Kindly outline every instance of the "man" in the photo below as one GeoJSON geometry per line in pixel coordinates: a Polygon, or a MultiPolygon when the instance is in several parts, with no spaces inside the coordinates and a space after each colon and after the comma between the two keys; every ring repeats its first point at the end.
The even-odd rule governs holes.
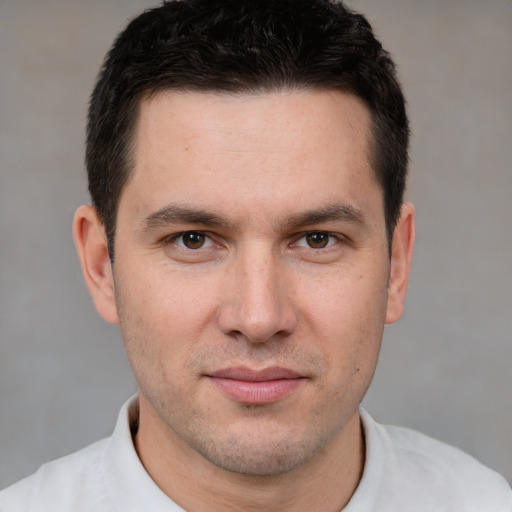
{"type": "Polygon", "coordinates": [[[414,242],[414,210],[403,201],[407,163],[408,127],[403,98],[389,56],[374,37],[365,18],[327,0],[225,1],[190,0],[169,2],[134,19],[120,35],[107,57],[90,102],[86,161],[93,206],[82,206],[75,215],[74,235],[87,285],[101,317],[119,325],[140,392],[123,407],[113,436],[51,464],[0,494],[0,511],[105,511],[109,510],[208,511],[251,510],[286,511],[511,511],[512,495],[504,479],[460,451],[406,429],[379,426],[360,406],[377,363],[384,324],[397,321],[402,312],[414,242]]]}

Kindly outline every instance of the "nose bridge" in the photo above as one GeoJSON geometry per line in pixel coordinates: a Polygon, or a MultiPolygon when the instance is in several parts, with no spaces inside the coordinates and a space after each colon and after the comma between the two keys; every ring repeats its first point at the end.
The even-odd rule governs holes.
{"type": "Polygon", "coordinates": [[[254,242],[241,249],[229,274],[230,292],[226,297],[221,314],[223,321],[221,327],[225,332],[240,333],[253,342],[264,342],[269,340],[277,334],[282,335],[289,334],[293,329],[295,318],[291,301],[290,288],[287,284],[288,279],[282,261],[270,245],[264,242],[254,242]]]}
{"type": "Polygon", "coordinates": [[[255,315],[258,309],[260,310],[269,309],[269,306],[277,306],[278,301],[279,281],[278,262],[276,256],[269,250],[264,247],[259,247],[255,246],[244,253],[240,263],[240,270],[238,276],[245,291],[243,304],[248,308],[247,314],[255,315]]]}

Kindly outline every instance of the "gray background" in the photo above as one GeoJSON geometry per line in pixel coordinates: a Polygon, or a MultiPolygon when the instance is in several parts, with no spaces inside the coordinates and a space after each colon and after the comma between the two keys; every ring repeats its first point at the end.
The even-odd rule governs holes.
{"type": "MultiPolygon", "coordinates": [[[[407,307],[402,322],[386,330],[381,361],[365,406],[381,421],[407,425],[461,447],[512,479],[512,271],[512,171],[512,0],[352,0],[350,4],[368,14],[378,34],[396,58],[408,101],[414,134],[409,197],[417,207],[418,239],[407,307]]],[[[0,488],[33,471],[43,462],[69,452],[110,433],[120,404],[136,390],[117,330],[97,317],[83,283],[70,232],[72,214],[77,206],[88,201],[83,166],[83,130],[88,96],[104,53],[127,19],[153,3],[140,0],[0,0],[0,459],[0,488]]]]}

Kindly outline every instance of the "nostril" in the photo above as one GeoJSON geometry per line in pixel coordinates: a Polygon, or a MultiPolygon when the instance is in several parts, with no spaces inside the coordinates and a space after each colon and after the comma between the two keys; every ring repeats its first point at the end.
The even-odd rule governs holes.
{"type": "Polygon", "coordinates": [[[279,330],[274,330],[262,327],[257,329],[253,327],[251,328],[247,328],[243,330],[235,329],[224,333],[229,337],[237,341],[244,341],[253,344],[263,344],[273,342],[278,342],[287,338],[292,334],[292,330],[281,329],[279,330]]]}

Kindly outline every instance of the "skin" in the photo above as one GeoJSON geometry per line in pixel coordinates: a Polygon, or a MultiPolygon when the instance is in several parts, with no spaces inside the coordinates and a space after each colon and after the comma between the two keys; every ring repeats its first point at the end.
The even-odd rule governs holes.
{"type": "Polygon", "coordinates": [[[265,93],[265,95],[163,92],[142,101],[135,145],[135,171],[122,193],[119,205],[113,269],[109,262],[104,228],[91,206],[80,207],[75,216],[74,235],[87,284],[99,312],[107,321],[120,324],[128,356],[140,389],[140,426],[134,442],[142,462],[159,487],[186,510],[340,511],[350,499],[360,479],[364,464],[364,445],[358,409],[374,373],[385,323],[397,321],[403,309],[414,239],[413,207],[404,204],[389,258],[384,218],[383,194],[370,165],[370,113],[361,101],[349,94],[329,91],[265,93]],[[215,372],[229,368],[257,371],[278,367],[292,371],[298,376],[283,393],[229,394],[215,372]]]}

